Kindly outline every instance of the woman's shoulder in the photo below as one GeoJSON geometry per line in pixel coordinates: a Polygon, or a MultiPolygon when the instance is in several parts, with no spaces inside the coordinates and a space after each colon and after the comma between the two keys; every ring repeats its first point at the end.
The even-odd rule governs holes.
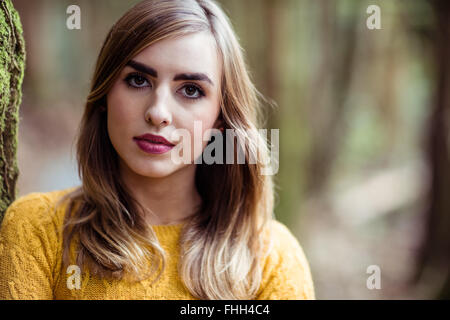
{"type": "Polygon", "coordinates": [[[43,232],[50,226],[54,231],[62,225],[64,217],[64,208],[57,206],[58,202],[65,195],[79,187],[69,188],[47,192],[34,192],[19,197],[9,205],[5,213],[1,222],[0,229],[3,236],[25,236],[37,231],[43,232]]]}
{"type": "Polygon", "coordinates": [[[276,219],[272,219],[267,225],[265,236],[265,242],[266,254],[271,260],[275,260],[277,261],[281,259],[294,258],[300,259],[306,258],[304,254],[303,248],[296,236],[293,233],[285,224],[276,219]]]}
{"type": "Polygon", "coordinates": [[[268,222],[265,231],[265,242],[266,248],[271,255],[276,255],[295,252],[303,252],[302,246],[300,244],[297,238],[289,228],[283,223],[276,219],[272,219],[272,220],[268,222]]]}
{"type": "Polygon", "coordinates": [[[268,250],[264,260],[261,288],[257,299],[315,299],[314,288],[309,263],[304,252],[303,248],[298,240],[287,226],[281,222],[274,219],[268,225],[268,231],[271,236],[267,238],[268,250]]]}
{"type": "Polygon", "coordinates": [[[61,231],[64,219],[64,205],[56,206],[61,198],[75,188],[70,188],[49,192],[35,192],[17,198],[7,209],[0,225],[0,299],[53,299],[53,285],[59,274],[57,270],[61,260],[62,235],[61,231]]]}
{"type": "Polygon", "coordinates": [[[293,242],[293,241],[298,243],[297,239],[295,237],[289,228],[283,223],[275,219],[272,219],[269,224],[270,231],[272,232],[273,239],[278,246],[282,246],[287,243],[289,244],[293,242]]]}

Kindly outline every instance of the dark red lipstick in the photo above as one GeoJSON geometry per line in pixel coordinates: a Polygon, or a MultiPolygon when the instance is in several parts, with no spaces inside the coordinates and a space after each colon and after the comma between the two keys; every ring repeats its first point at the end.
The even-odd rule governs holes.
{"type": "Polygon", "coordinates": [[[143,134],[143,135],[132,138],[137,144],[139,148],[145,152],[152,154],[161,154],[166,152],[172,149],[175,145],[163,137],[161,136],[150,134],[143,134]]]}

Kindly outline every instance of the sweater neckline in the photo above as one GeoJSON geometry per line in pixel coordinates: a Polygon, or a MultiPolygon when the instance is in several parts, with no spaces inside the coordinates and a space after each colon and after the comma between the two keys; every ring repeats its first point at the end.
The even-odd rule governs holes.
{"type": "Polygon", "coordinates": [[[176,224],[158,225],[151,225],[151,227],[155,230],[168,230],[172,229],[176,230],[177,229],[181,229],[181,227],[185,224],[183,223],[176,223],[176,224]]]}
{"type": "Polygon", "coordinates": [[[178,224],[160,225],[151,225],[152,228],[160,241],[172,241],[177,240],[179,236],[184,223],[176,223],[178,224]]]}

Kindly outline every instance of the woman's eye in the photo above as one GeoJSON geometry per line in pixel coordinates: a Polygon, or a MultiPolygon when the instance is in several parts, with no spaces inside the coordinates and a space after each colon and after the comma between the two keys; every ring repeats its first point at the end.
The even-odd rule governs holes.
{"type": "Polygon", "coordinates": [[[126,79],[126,83],[130,86],[134,88],[142,88],[149,87],[150,85],[145,77],[142,76],[137,74],[130,74],[126,79]]]}
{"type": "Polygon", "coordinates": [[[202,97],[203,95],[204,97],[204,92],[198,87],[194,85],[187,85],[182,88],[183,97],[184,96],[191,99],[197,99],[202,97]]]}

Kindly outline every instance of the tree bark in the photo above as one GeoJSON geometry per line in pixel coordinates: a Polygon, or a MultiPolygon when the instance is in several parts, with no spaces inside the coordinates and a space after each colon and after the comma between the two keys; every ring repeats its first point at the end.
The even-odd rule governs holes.
{"type": "Polygon", "coordinates": [[[10,0],[0,0],[0,220],[1,222],[3,215],[7,208],[16,197],[16,183],[19,173],[17,162],[17,145],[19,114],[19,107],[21,102],[22,94],[21,90],[24,73],[25,59],[25,50],[22,27],[18,13],[14,8],[10,0]]]}

